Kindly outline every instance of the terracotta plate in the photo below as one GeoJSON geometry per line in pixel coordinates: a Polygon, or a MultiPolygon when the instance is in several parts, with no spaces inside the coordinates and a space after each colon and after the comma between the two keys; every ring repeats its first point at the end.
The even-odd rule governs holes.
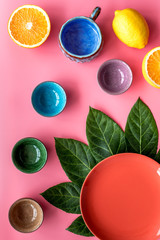
{"type": "Polygon", "coordinates": [[[125,153],[119,154],[110,157],[97,164],[89,174],[86,179],[82,187],[80,203],[82,215],[86,224],[93,234],[102,240],[153,240],[160,239],[160,171],[160,167],[158,163],[147,157],[139,154],[131,153],[125,153]]]}

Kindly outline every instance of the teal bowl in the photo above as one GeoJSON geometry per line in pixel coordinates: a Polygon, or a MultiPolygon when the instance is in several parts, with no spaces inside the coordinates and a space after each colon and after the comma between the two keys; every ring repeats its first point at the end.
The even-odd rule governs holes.
{"type": "Polygon", "coordinates": [[[57,115],[62,112],[65,107],[66,103],[66,94],[64,90],[58,83],[49,81],[47,81],[39,84],[33,91],[31,99],[33,107],[40,115],[47,117],[53,117],[57,115]]]}
{"type": "Polygon", "coordinates": [[[12,160],[16,168],[22,172],[27,173],[34,173],[42,169],[44,166],[47,160],[47,151],[45,147],[42,142],[34,138],[29,138],[24,138],[17,142],[13,148],[12,153],[12,160]]]}

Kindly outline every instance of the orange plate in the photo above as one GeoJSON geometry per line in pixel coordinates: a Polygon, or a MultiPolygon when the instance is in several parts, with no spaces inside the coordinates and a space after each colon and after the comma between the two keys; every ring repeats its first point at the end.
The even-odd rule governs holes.
{"type": "Polygon", "coordinates": [[[92,233],[100,239],[103,240],[153,240],[160,239],[160,165],[156,162],[148,157],[134,153],[124,153],[122,154],[118,154],[110,157],[97,164],[89,174],[86,179],[82,187],[80,203],[82,215],[86,224],[92,233]]]}

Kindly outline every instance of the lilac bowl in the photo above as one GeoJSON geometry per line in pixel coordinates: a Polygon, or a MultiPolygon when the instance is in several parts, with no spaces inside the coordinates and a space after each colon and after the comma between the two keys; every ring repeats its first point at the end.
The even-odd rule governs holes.
{"type": "Polygon", "coordinates": [[[124,61],[117,59],[112,59],[103,63],[99,69],[98,72],[97,79],[98,77],[98,82],[101,88],[108,93],[112,95],[116,95],[124,93],[131,85],[133,77],[132,72],[129,66],[124,61]]]}

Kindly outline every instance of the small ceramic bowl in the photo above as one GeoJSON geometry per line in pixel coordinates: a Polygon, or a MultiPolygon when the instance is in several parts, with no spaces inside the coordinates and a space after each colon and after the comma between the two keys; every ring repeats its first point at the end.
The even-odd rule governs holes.
{"type": "Polygon", "coordinates": [[[13,203],[9,210],[9,221],[12,227],[16,230],[23,233],[29,233],[34,231],[38,229],[41,225],[43,221],[43,211],[41,207],[35,200],[28,198],[22,198],[13,203]]]}
{"type": "Polygon", "coordinates": [[[103,63],[99,69],[98,72],[97,79],[98,77],[98,82],[101,88],[105,91],[110,94],[115,95],[121,94],[128,90],[128,89],[131,85],[133,77],[132,72],[129,66],[124,61],[117,59],[112,59],[103,63]]]}
{"type": "Polygon", "coordinates": [[[67,98],[66,99],[66,94],[64,90],[58,83],[49,81],[47,81],[38,85],[34,90],[32,94],[31,101],[32,99],[32,104],[35,110],[41,115],[47,117],[52,117],[57,115],[62,112],[66,104],[67,98]]]}
{"type": "Polygon", "coordinates": [[[34,138],[24,138],[17,142],[13,148],[12,153],[12,160],[17,169],[25,173],[34,173],[42,169],[45,164],[47,160],[47,151],[43,143],[38,140],[34,138]]]}
{"type": "Polygon", "coordinates": [[[59,41],[60,47],[63,53],[69,58],[77,62],[85,62],[90,61],[97,56],[100,51],[102,47],[102,35],[100,29],[96,23],[95,22],[95,21],[99,14],[101,10],[100,7],[96,7],[93,11],[90,17],[87,17],[81,16],[73,18],[67,21],[62,27],[59,34],[59,41]]]}

